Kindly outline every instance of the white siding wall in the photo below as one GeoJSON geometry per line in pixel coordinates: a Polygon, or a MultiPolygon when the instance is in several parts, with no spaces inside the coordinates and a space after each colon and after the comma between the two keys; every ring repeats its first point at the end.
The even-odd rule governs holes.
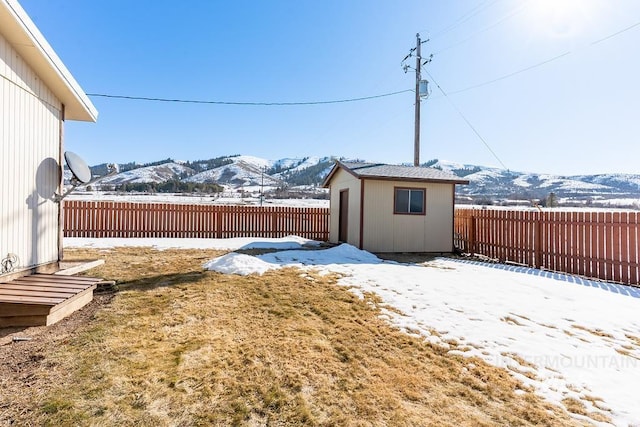
{"type": "Polygon", "coordinates": [[[366,180],[364,192],[365,196],[363,225],[364,229],[363,242],[363,249],[375,252],[451,252],[453,247],[453,193],[452,184],[422,183],[405,183],[390,181],[382,181],[366,180]],[[394,187],[424,188],[426,192],[426,215],[394,215],[394,187]]]}
{"type": "Polygon", "coordinates": [[[330,242],[337,243],[339,236],[339,218],[340,192],[345,189],[349,189],[348,236],[347,242],[352,245],[358,247],[360,238],[360,181],[352,175],[339,168],[332,178],[330,187],[331,191],[330,200],[330,242]]]}
{"type": "Polygon", "coordinates": [[[26,268],[58,261],[58,213],[59,205],[51,200],[59,185],[61,104],[10,45],[0,34],[0,260],[12,253],[18,255],[20,268],[26,268]]]}

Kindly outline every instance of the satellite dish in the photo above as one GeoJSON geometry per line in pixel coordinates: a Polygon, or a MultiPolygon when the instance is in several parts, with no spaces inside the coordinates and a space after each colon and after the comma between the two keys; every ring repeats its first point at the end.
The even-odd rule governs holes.
{"type": "Polygon", "coordinates": [[[74,178],[84,185],[90,182],[92,177],[92,174],[90,169],[86,162],[78,155],[67,150],[64,154],[65,160],[69,168],[72,173],[74,178]]]}
{"type": "Polygon", "coordinates": [[[53,201],[58,203],[71,193],[74,189],[85,184],[93,183],[101,180],[109,176],[119,173],[119,169],[118,165],[113,163],[107,164],[108,174],[94,179],[93,178],[92,173],[86,162],[78,155],[67,150],[64,154],[65,160],[72,174],[71,182],[72,186],[63,194],[54,194],[53,201]]]}

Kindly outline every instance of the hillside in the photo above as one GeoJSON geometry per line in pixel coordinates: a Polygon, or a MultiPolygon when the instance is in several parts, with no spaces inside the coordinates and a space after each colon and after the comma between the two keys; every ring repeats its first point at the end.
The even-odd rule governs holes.
{"type": "Polygon", "coordinates": [[[136,184],[139,183],[159,183],[174,180],[179,180],[194,174],[194,170],[184,165],[173,162],[169,162],[158,165],[141,167],[122,172],[102,180],[102,184],[114,184],[114,185],[126,183],[136,184]]]}
{"type": "Polygon", "coordinates": [[[480,200],[506,203],[518,201],[544,200],[552,193],[558,198],[559,202],[566,204],[604,204],[609,201],[612,206],[640,204],[640,175],[626,174],[610,174],[567,176],[514,171],[438,160],[428,162],[430,166],[453,172],[471,181],[468,186],[458,186],[457,191],[458,197],[465,197],[476,202],[480,200]]]}
{"type": "Polygon", "coordinates": [[[258,185],[275,186],[283,184],[280,180],[275,177],[268,174],[267,171],[270,167],[270,162],[259,158],[247,156],[239,156],[232,158],[232,162],[227,164],[200,172],[185,179],[186,182],[203,183],[216,183],[224,185],[237,186],[254,186],[258,185]]]}
{"type": "MultiPolygon", "coordinates": [[[[99,188],[117,190],[122,184],[161,183],[174,180],[188,183],[203,184],[219,184],[229,191],[250,187],[263,187],[267,190],[272,190],[276,188],[289,188],[299,186],[318,186],[335,161],[331,157],[307,157],[299,159],[291,158],[276,160],[268,160],[252,156],[240,155],[218,157],[213,159],[188,162],[181,162],[170,159],[160,162],[138,165],[131,163],[126,163],[126,170],[100,181],[99,188]]],[[[107,169],[103,164],[91,167],[94,175],[103,175],[107,169]]]]}
{"type": "MultiPolygon", "coordinates": [[[[143,165],[128,162],[117,175],[105,179],[96,187],[106,190],[140,189],[126,184],[179,182],[185,184],[184,188],[194,188],[198,191],[209,191],[211,185],[219,185],[227,192],[246,191],[271,193],[296,191],[297,195],[322,192],[318,187],[333,165],[335,158],[323,157],[288,158],[273,160],[244,155],[231,155],[211,159],[184,162],[170,159],[143,165]]],[[[470,181],[469,185],[457,186],[457,195],[460,202],[512,204],[530,204],[534,201],[543,201],[552,195],[560,204],[640,207],[640,174],[609,174],[566,176],[514,171],[471,164],[466,164],[434,159],[422,165],[449,171],[470,181]]],[[[96,175],[103,174],[104,165],[91,167],[96,175]]]]}

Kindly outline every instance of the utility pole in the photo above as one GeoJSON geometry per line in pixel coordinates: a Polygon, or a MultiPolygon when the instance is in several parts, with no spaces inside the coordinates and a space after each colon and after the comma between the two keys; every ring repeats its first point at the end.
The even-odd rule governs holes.
{"type": "Polygon", "coordinates": [[[264,205],[263,204],[264,196],[264,175],[266,170],[266,166],[262,166],[264,167],[261,167],[261,182],[260,201],[260,206],[264,205]]]}
{"type": "Polygon", "coordinates": [[[416,77],[415,88],[415,113],[414,146],[414,166],[419,166],[420,162],[420,105],[421,101],[420,96],[421,64],[421,45],[420,34],[416,33],[416,64],[415,73],[416,77]]]}
{"type": "Polygon", "coordinates": [[[428,59],[423,62],[421,54],[421,44],[430,40],[421,41],[420,34],[416,33],[416,47],[411,49],[408,55],[404,58],[402,62],[405,74],[411,67],[404,62],[415,54],[416,58],[415,73],[415,98],[414,141],[414,166],[420,166],[420,122],[421,112],[420,110],[421,98],[428,96],[427,90],[426,86],[427,82],[422,80],[421,75],[421,67],[430,62],[433,55],[430,55],[428,59]],[[424,93],[421,93],[421,84],[424,83],[425,85],[424,93]]]}

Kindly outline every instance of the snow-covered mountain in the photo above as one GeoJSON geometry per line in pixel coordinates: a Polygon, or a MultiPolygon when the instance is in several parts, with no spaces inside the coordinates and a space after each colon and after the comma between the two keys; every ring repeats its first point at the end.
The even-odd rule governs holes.
{"type": "Polygon", "coordinates": [[[222,185],[234,187],[260,186],[275,187],[284,187],[302,184],[317,184],[321,181],[333,164],[332,158],[307,157],[302,159],[290,158],[275,160],[268,160],[252,156],[241,155],[229,157],[227,164],[203,171],[185,179],[186,182],[201,183],[216,183],[222,185]]]}
{"type": "MultiPolygon", "coordinates": [[[[176,180],[188,183],[215,183],[231,189],[254,186],[277,187],[288,187],[298,185],[312,185],[320,183],[335,161],[329,157],[288,158],[276,160],[269,160],[253,156],[241,155],[221,157],[214,159],[189,162],[168,160],[164,162],[155,162],[148,166],[128,162],[126,171],[104,179],[99,183],[103,188],[109,186],[118,186],[124,184],[159,183],[176,180]]],[[[96,176],[106,173],[102,164],[91,168],[96,176]]]]}
{"type": "Polygon", "coordinates": [[[453,172],[469,180],[469,185],[459,186],[457,190],[459,195],[468,196],[476,199],[480,197],[493,200],[509,199],[516,200],[525,200],[542,199],[552,193],[567,202],[578,201],[586,202],[608,199],[640,199],[640,175],[628,174],[610,174],[567,176],[511,171],[503,169],[451,162],[438,160],[431,162],[430,166],[453,172]]]}
{"type": "Polygon", "coordinates": [[[165,164],[137,168],[108,177],[101,181],[101,185],[108,184],[139,183],[153,183],[164,182],[172,180],[179,180],[183,178],[195,174],[194,170],[182,164],[175,162],[163,163],[165,164]]]}
{"type": "Polygon", "coordinates": [[[185,179],[186,182],[201,183],[216,183],[224,185],[239,186],[255,186],[259,185],[276,186],[282,183],[279,179],[266,173],[274,162],[249,156],[236,156],[233,163],[204,171],[189,177],[185,179]]]}
{"type": "MultiPolygon", "coordinates": [[[[138,166],[132,163],[129,170],[103,180],[101,186],[143,183],[160,183],[173,180],[197,184],[219,184],[229,191],[250,187],[279,188],[289,188],[302,185],[313,186],[319,185],[331,168],[335,159],[330,157],[285,158],[277,160],[271,160],[245,155],[236,155],[192,162],[179,162],[168,159],[165,163],[157,162],[151,166],[138,166]]],[[[566,176],[514,171],[435,159],[424,165],[449,171],[470,181],[469,185],[456,186],[459,198],[472,201],[485,200],[499,201],[508,200],[525,200],[543,199],[552,193],[561,200],[567,202],[590,202],[615,199],[640,201],[640,175],[630,174],[611,174],[566,176]]]]}

